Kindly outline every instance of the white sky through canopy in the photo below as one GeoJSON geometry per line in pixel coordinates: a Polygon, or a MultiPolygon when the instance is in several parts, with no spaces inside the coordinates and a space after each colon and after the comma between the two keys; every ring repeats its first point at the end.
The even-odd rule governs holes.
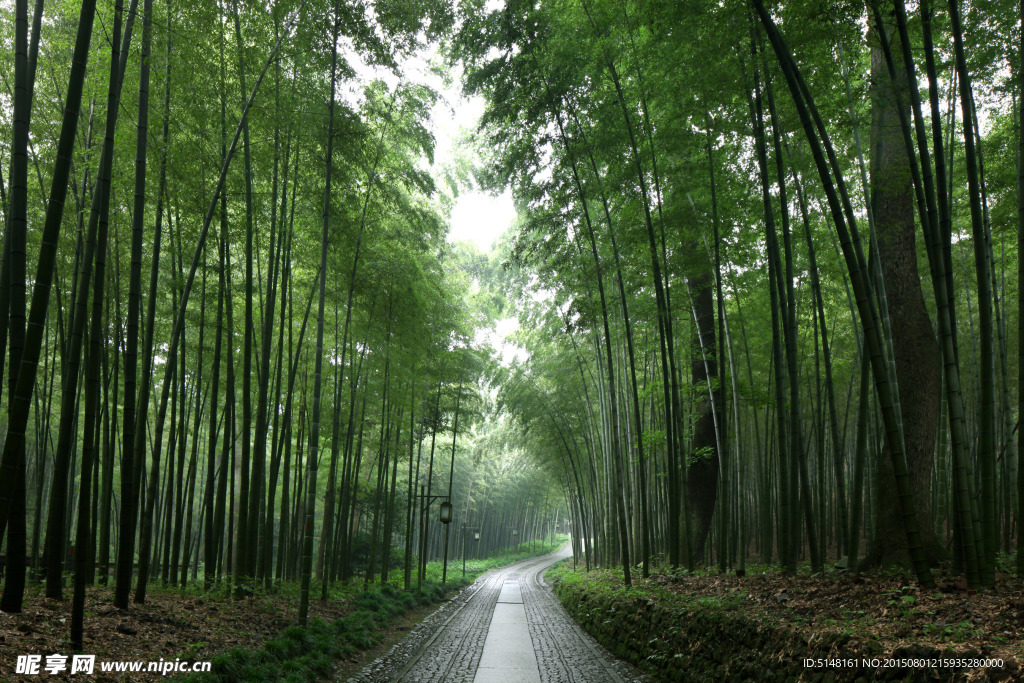
{"type": "Polygon", "coordinates": [[[483,253],[488,253],[498,239],[512,223],[516,215],[510,191],[506,190],[499,195],[495,196],[479,191],[464,192],[458,196],[452,211],[449,241],[464,241],[473,243],[483,253]]]}

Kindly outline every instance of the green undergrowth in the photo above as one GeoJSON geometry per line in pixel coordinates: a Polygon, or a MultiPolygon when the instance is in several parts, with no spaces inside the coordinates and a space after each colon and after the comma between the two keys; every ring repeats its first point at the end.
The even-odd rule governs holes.
{"type": "MultiPolygon", "coordinates": [[[[352,601],[353,612],[331,622],[312,619],[306,627],[290,626],[258,649],[234,648],[213,656],[211,672],[183,677],[178,680],[200,683],[211,683],[215,681],[307,681],[330,674],[337,660],[351,656],[380,642],[385,628],[396,618],[417,606],[437,603],[445,597],[447,591],[434,582],[426,582],[422,589],[407,592],[388,585],[356,595],[352,601]]],[[[461,578],[448,584],[449,589],[458,590],[467,584],[461,578]]]]}
{"type": "MultiPolygon", "coordinates": [[[[174,680],[198,683],[285,681],[297,683],[325,678],[331,674],[340,659],[349,658],[378,644],[384,637],[386,628],[398,618],[416,607],[437,604],[449,595],[466,587],[485,571],[532,557],[550,553],[563,545],[565,540],[557,537],[553,543],[535,543],[533,550],[528,543],[486,560],[467,561],[466,576],[462,576],[461,562],[449,562],[446,584],[441,585],[442,563],[429,562],[423,587],[406,591],[394,586],[402,584],[402,571],[397,569],[389,575],[392,582],[365,592],[352,587],[362,585],[360,580],[330,590],[329,599],[345,600],[352,608],[348,614],[332,621],[311,620],[306,627],[290,626],[258,649],[233,648],[211,657],[211,672],[180,677],[174,680]]],[[[287,585],[278,589],[284,592],[297,590],[297,586],[287,585]]]]}
{"type": "Polygon", "coordinates": [[[851,681],[885,680],[932,681],[960,680],[966,672],[960,669],[910,668],[888,668],[885,660],[965,657],[969,654],[920,645],[902,645],[889,652],[870,638],[859,638],[853,629],[837,630],[800,629],[798,624],[787,624],[764,610],[755,609],[743,590],[725,595],[706,596],[684,593],[654,581],[637,581],[631,589],[623,586],[621,572],[604,570],[576,571],[565,561],[549,570],[545,576],[569,614],[614,655],[633,664],[652,681],[851,681]],[[820,660],[841,660],[838,666],[826,666],[820,660]],[[818,661],[809,667],[807,660],[818,661]]]}

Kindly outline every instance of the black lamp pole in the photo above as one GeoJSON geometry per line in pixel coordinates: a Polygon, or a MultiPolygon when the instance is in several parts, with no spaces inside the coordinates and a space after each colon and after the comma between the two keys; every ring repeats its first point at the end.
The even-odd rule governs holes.
{"type": "Polygon", "coordinates": [[[417,587],[421,587],[426,570],[427,558],[427,548],[429,544],[429,536],[427,532],[428,513],[430,505],[436,500],[441,500],[440,521],[447,526],[452,518],[452,507],[449,497],[444,495],[430,495],[425,492],[426,487],[421,485],[421,493],[416,497],[422,502],[421,525],[420,533],[421,537],[420,550],[421,555],[420,562],[421,567],[418,578],[417,587]]]}
{"type": "Polygon", "coordinates": [[[463,534],[463,559],[462,576],[465,577],[466,573],[466,551],[467,541],[465,531],[474,530],[474,541],[478,542],[480,540],[479,527],[470,527],[463,524],[462,528],[463,534]]]}

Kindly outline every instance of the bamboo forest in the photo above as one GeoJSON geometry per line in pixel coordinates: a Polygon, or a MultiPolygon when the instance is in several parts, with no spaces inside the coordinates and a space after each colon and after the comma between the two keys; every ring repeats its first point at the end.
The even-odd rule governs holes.
{"type": "Polygon", "coordinates": [[[435,681],[1018,680],[1024,673],[1024,448],[1021,444],[1024,250],[1024,3],[1001,0],[211,0],[0,0],[0,444],[0,679],[256,681],[271,680],[435,681]]]}

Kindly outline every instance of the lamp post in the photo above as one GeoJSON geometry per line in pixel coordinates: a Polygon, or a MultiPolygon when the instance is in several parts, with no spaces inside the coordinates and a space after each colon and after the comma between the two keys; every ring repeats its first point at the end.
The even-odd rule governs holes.
{"type": "Polygon", "coordinates": [[[449,498],[440,504],[439,520],[445,525],[445,533],[443,558],[442,579],[442,585],[446,584],[447,569],[449,530],[449,525],[452,520],[453,507],[449,498]]]}
{"type": "Polygon", "coordinates": [[[427,513],[434,500],[441,500],[440,509],[440,521],[446,525],[450,523],[452,518],[452,507],[449,496],[441,495],[430,495],[426,493],[425,487],[421,485],[421,492],[417,497],[421,502],[422,507],[421,522],[421,546],[420,550],[421,556],[421,568],[418,575],[417,588],[421,587],[426,569],[427,555],[427,546],[429,542],[427,531],[427,513]]]}
{"type": "Polygon", "coordinates": [[[462,576],[465,577],[466,573],[466,536],[465,531],[474,530],[473,536],[473,540],[478,543],[480,539],[480,534],[479,527],[471,527],[464,524],[462,525],[463,537],[463,559],[462,576]]]}

